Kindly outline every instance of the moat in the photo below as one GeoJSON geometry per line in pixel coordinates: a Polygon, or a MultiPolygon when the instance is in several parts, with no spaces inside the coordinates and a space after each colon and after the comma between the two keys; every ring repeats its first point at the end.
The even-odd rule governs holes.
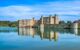
{"type": "Polygon", "coordinates": [[[10,27],[0,27],[0,50],[17,50],[15,49],[20,50],[79,50],[80,49],[79,44],[80,46],[80,33],[79,29],[51,29],[37,28],[18,28],[14,27],[16,28],[10,27]]]}

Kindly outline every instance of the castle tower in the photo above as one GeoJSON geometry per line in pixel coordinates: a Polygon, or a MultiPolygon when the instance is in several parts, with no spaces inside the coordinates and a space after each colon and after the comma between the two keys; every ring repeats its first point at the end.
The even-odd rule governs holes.
{"type": "Polygon", "coordinates": [[[55,13],[54,18],[54,24],[59,24],[59,20],[57,15],[55,13]]]}
{"type": "Polygon", "coordinates": [[[49,16],[50,20],[50,24],[54,24],[54,19],[51,15],[49,16]]]}
{"type": "Polygon", "coordinates": [[[41,21],[40,28],[44,28],[44,25],[43,16],[41,16],[41,21]]]}
{"type": "Polygon", "coordinates": [[[35,24],[35,20],[33,16],[32,20],[33,26],[35,24]]]}
{"type": "Polygon", "coordinates": [[[76,21],[73,25],[74,29],[77,28],[78,28],[78,23],[76,21]]]}
{"type": "Polygon", "coordinates": [[[41,18],[41,24],[44,24],[43,17],[42,15],[41,18]]]}

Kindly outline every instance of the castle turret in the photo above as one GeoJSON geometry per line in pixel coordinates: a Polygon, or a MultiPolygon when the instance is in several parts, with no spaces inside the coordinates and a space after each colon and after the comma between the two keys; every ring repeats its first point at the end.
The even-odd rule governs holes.
{"type": "Polygon", "coordinates": [[[52,15],[49,16],[50,20],[50,24],[54,24],[54,19],[52,15]]]}
{"type": "Polygon", "coordinates": [[[41,18],[41,24],[44,24],[43,17],[42,15],[41,18]]]}
{"type": "Polygon", "coordinates": [[[59,20],[57,15],[55,13],[54,18],[54,24],[59,24],[59,20]]]}

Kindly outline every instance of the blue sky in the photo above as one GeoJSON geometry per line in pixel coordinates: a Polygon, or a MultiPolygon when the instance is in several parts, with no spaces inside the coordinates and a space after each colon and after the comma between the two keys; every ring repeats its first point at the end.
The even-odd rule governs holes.
{"type": "Polygon", "coordinates": [[[59,16],[60,20],[66,20],[64,21],[71,20],[72,21],[80,19],[80,0],[0,0],[0,20],[6,20],[13,21],[21,19],[32,19],[30,18],[35,17],[35,19],[40,19],[41,15],[44,15],[45,16],[57,14],[59,16]]]}

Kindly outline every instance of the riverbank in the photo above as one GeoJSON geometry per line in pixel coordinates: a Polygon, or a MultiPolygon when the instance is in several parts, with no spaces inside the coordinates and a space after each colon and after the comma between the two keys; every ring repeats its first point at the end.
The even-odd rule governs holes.
{"type": "Polygon", "coordinates": [[[16,21],[10,22],[12,21],[0,21],[0,27],[17,27],[18,26],[18,22],[16,21]]]}

